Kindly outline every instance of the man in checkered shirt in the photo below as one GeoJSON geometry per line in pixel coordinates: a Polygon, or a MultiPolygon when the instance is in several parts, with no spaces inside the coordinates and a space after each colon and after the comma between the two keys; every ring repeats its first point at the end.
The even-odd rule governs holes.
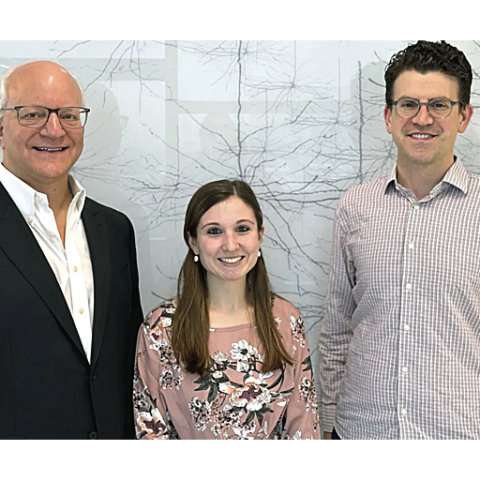
{"type": "Polygon", "coordinates": [[[448,43],[419,41],[394,55],[385,71],[386,95],[385,124],[398,149],[397,163],[391,174],[369,183],[352,187],[340,201],[336,211],[326,315],[320,336],[322,405],[322,421],[326,438],[363,439],[480,439],[480,178],[467,172],[453,151],[457,134],[465,132],[474,111],[470,103],[472,69],[464,54],[448,43]]]}

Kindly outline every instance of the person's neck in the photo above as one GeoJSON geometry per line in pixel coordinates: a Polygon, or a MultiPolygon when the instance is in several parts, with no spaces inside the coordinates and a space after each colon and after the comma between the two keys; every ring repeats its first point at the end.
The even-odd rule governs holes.
{"type": "Polygon", "coordinates": [[[210,279],[209,284],[209,294],[210,298],[209,311],[210,328],[220,328],[250,325],[254,323],[254,314],[253,307],[248,305],[246,297],[246,285],[245,278],[238,281],[222,281],[215,278],[214,280],[210,279]]]}
{"type": "Polygon", "coordinates": [[[56,217],[62,213],[68,211],[69,206],[73,198],[73,195],[70,189],[68,175],[59,178],[42,181],[31,178],[27,175],[22,175],[18,172],[14,171],[4,161],[4,166],[12,173],[36,191],[47,195],[49,207],[52,209],[56,217]]]}
{"type": "Polygon", "coordinates": [[[397,179],[398,183],[412,192],[417,200],[420,200],[427,196],[436,185],[440,183],[443,178],[454,162],[453,154],[450,158],[439,164],[420,165],[409,162],[402,162],[399,158],[397,162],[397,179]]]}
{"type": "Polygon", "coordinates": [[[235,281],[223,281],[215,277],[208,276],[208,283],[210,304],[209,306],[210,310],[229,312],[247,309],[248,307],[246,297],[246,280],[245,278],[235,281]]]}

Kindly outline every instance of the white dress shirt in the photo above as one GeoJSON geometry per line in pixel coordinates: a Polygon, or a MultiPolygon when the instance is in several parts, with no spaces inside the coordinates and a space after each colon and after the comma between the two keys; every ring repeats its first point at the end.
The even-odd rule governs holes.
{"type": "Polygon", "coordinates": [[[25,219],[51,267],[57,279],[71,313],[88,361],[91,355],[94,299],[93,274],[88,244],[81,215],[85,201],[86,191],[72,176],[69,176],[69,187],[74,197],[68,209],[64,247],[57,226],[53,210],[49,206],[47,195],[36,191],[5,168],[0,163],[0,180],[25,219]]]}

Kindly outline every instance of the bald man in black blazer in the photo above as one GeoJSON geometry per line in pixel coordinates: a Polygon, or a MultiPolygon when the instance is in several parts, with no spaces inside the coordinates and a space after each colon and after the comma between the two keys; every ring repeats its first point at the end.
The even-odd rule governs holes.
{"type": "Polygon", "coordinates": [[[88,198],[68,172],[79,157],[83,148],[84,127],[88,111],[83,105],[83,96],[78,84],[69,73],[56,63],[43,61],[21,65],[2,77],[7,96],[0,99],[0,142],[3,152],[3,164],[0,169],[0,438],[63,439],[118,439],[135,437],[132,409],[132,384],[135,342],[142,315],[139,296],[136,252],[133,228],[126,216],[88,198]],[[74,304],[87,291],[91,322],[79,323],[88,312],[74,304]],[[72,266],[70,256],[74,235],[82,260],[72,266]],[[85,266],[85,282],[77,282],[78,263],[85,266]],[[56,220],[48,238],[44,227],[50,218],[56,220]],[[79,218],[73,223],[70,216],[77,207],[79,218]],[[61,258],[63,244],[67,261],[61,258]],[[26,217],[29,209],[35,213],[26,217]]]}

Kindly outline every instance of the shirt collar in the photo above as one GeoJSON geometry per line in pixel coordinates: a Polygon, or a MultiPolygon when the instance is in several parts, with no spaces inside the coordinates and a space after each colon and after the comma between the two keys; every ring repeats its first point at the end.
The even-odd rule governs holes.
{"type": "Polygon", "coordinates": [[[76,206],[79,216],[82,213],[85,202],[86,195],[86,191],[72,175],[69,175],[68,178],[69,183],[69,187],[73,196],[72,205],[76,206]]]}
{"type": "Polygon", "coordinates": [[[386,177],[385,184],[385,190],[384,188],[385,193],[387,192],[390,186],[390,185],[394,185],[397,183],[396,176],[396,164],[391,171],[391,173],[386,177]]]}
{"type": "MultiPolygon", "coordinates": [[[[35,197],[39,195],[44,198],[48,206],[48,197],[44,193],[38,192],[13,174],[0,163],[0,181],[3,185],[21,213],[26,218],[34,216],[35,206],[35,197]]],[[[76,208],[80,216],[85,202],[86,193],[85,189],[70,175],[68,176],[69,186],[73,196],[72,205],[76,208]]]]}
{"type": "Polygon", "coordinates": [[[455,157],[455,162],[450,168],[445,175],[442,181],[451,185],[457,188],[467,195],[468,191],[468,173],[464,167],[460,160],[455,157]]]}
{"type": "MultiPolygon", "coordinates": [[[[468,193],[468,173],[461,162],[457,157],[454,157],[455,160],[452,166],[450,167],[441,181],[435,188],[443,183],[447,183],[455,187],[460,190],[464,193],[468,193]]],[[[385,184],[385,194],[390,186],[391,185],[398,185],[396,173],[396,164],[392,170],[390,174],[386,177],[385,184]]]]}

